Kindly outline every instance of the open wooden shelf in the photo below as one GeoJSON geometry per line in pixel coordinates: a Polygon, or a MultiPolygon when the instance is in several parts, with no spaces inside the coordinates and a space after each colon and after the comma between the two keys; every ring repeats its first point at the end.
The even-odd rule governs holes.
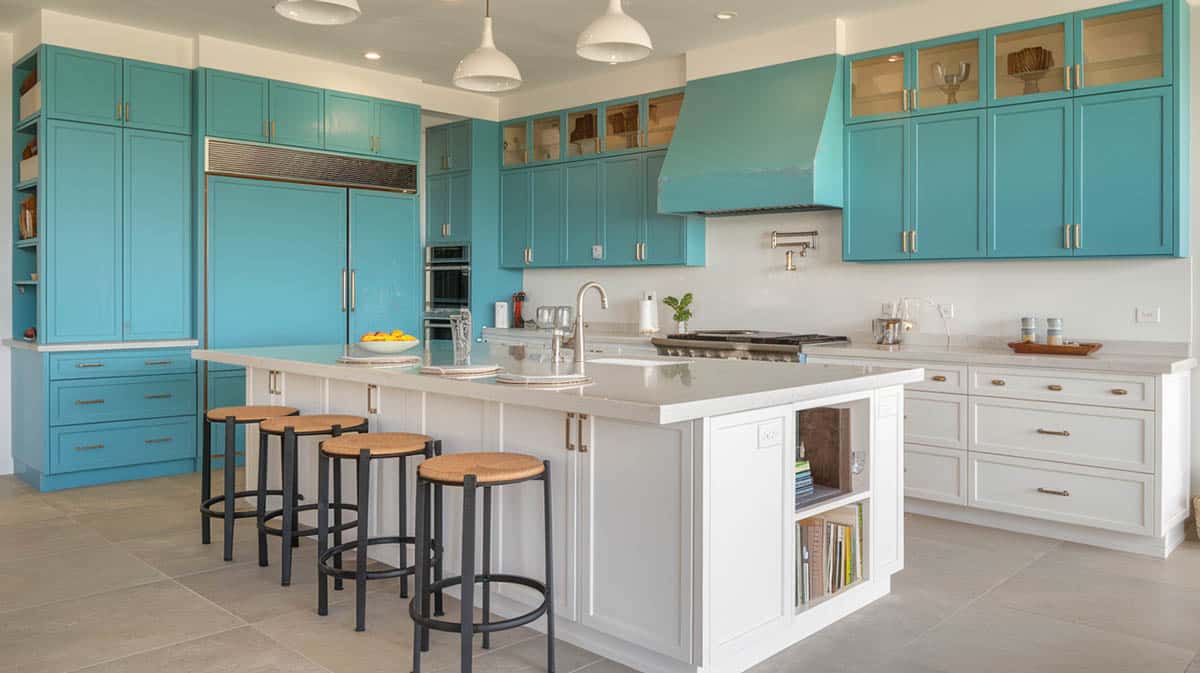
{"type": "Polygon", "coordinates": [[[36,238],[23,239],[17,240],[14,244],[15,247],[19,249],[36,249],[39,243],[39,239],[35,237],[36,238]]]}
{"type": "Polygon", "coordinates": [[[36,177],[33,179],[16,183],[14,189],[18,191],[30,191],[34,190],[38,187],[39,181],[36,177]]]}
{"type": "Polygon", "coordinates": [[[40,120],[40,111],[39,111],[16,123],[14,127],[14,131],[19,132],[35,132],[40,120]]]}
{"type": "Polygon", "coordinates": [[[807,505],[795,512],[794,520],[798,521],[809,518],[815,517],[827,511],[848,505],[864,501],[870,498],[870,491],[855,492],[837,491],[830,497],[820,499],[813,504],[807,505]]]}

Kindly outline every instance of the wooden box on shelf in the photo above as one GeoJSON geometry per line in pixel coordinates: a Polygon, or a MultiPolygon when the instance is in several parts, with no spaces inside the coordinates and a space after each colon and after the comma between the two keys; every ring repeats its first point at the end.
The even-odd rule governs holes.
{"type": "Polygon", "coordinates": [[[29,239],[36,238],[38,234],[37,209],[37,197],[34,195],[27,198],[21,202],[19,212],[19,235],[21,239],[29,239]]]}
{"type": "Polygon", "coordinates": [[[22,94],[20,98],[19,109],[20,120],[24,120],[38,113],[42,106],[42,92],[41,83],[37,82],[28,91],[22,94]]]}

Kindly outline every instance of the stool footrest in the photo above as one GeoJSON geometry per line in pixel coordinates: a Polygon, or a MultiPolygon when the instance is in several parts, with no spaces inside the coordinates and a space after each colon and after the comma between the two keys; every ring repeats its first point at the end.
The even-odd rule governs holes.
{"type": "MultiPolygon", "coordinates": [[[[357,551],[358,541],[350,541],[331,547],[318,557],[318,569],[320,573],[333,577],[343,579],[357,579],[356,571],[352,568],[332,566],[331,561],[335,555],[357,551]]],[[[415,565],[405,567],[382,570],[367,571],[366,580],[383,579],[412,576],[415,572],[415,565]]],[[[416,538],[409,536],[405,537],[392,536],[368,538],[368,546],[388,544],[411,545],[416,545],[416,538]]],[[[434,562],[441,558],[442,546],[434,541],[430,563],[434,562]]]]}
{"type": "MultiPolygon", "coordinates": [[[[543,597],[542,603],[532,611],[510,618],[486,623],[472,622],[473,633],[491,633],[519,627],[531,623],[546,614],[549,606],[547,601],[545,584],[531,578],[507,574],[479,574],[475,576],[476,583],[503,583],[525,586],[541,593],[543,597]]],[[[409,608],[410,616],[414,622],[431,629],[446,632],[459,633],[462,627],[459,623],[428,618],[421,615],[419,605],[422,597],[418,595],[411,600],[409,608]]],[[[424,588],[425,594],[432,596],[448,587],[461,585],[463,580],[460,575],[433,582],[424,588]]]]}
{"type": "MultiPolygon", "coordinates": [[[[282,537],[282,529],[266,525],[268,521],[283,517],[283,509],[266,511],[262,520],[258,522],[258,530],[266,534],[278,537],[282,537]]],[[[318,528],[314,526],[299,525],[292,533],[294,537],[302,537],[317,536],[318,528]]],[[[339,531],[343,532],[355,529],[357,525],[357,520],[345,522],[339,527],[330,526],[329,532],[339,531]]],[[[357,512],[359,508],[354,504],[346,503],[338,505],[330,503],[329,507],[331,511],[337,509],[357,512]]],[[[316,511],[320,505],[316,503],[310,503],[293,508],[296,514],[311,511],[316,511]]]]}
{"type": "MultiPolygon", "coordinates": [[[[212,509],[213,505],[220,503],[224,503],[225,497],[223,493],[201,501],[200,512],[205,516],[213,518],[223,519],[225,515],[224,510],[216,511],[212,509]]],[[[237,491],[233,494],[235,498],[256,498],[259,492],[256,490],[248,490],[246,491],[237,491]]],[[[249,518],[254,518],[258,513],[254,510],[235,511],[234,514],[234,519],[249,518]]],[[[264,493],[270,496],[283,496],[282,490],[269,490],[264,493]]]]}

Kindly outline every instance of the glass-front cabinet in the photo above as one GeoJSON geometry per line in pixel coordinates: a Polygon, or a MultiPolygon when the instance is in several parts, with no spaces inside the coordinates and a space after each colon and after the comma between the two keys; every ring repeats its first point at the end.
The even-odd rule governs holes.
{"type": "Polygon", "coordinates": [[[646,109],[646,139],[645,146],[650,147],[664,147],[669,145],[676,128],[682,108],[684,97],[684,91],[677,91],[658,95],[652,95],[647,98],[646,109]]]}
{"type": "Polygon", "coordinates": [[[1068,17],[1056,17],[991,30],[988,34],[989,60],[993,75],[993,86],[989,100],[992,104],[1055,98],[1069,95],[1072,87],[1073,33],[1068,17]]]}
{"type": "Polygon", "coordinates": [[[566,117],[567,122],[566,155],[567,159],[583,157],[599,154],[601,150],[600,142],[599,107],[591,107],[567,112],[566,117]]]}
{"type": "Polygon", "coordinates": [[[523,120],[503,125],[502,133],[502,161],[504,167],[508,167],[524,165],[529,162],[529,145],[528,141],[529,131],[529,123],[523,120]]]}
{"type": "Polygon", "coordinates": [[[888,118],[907,114],[910,100],[908,90],[907,65],[907,47],[849,57],[849,93],[847,103],[847,117],[859,121],[888,118]]]}
{"type": "Polygon", "coordinates": [[[1171,61],[1165,56],[1171,52],[1170,37],[1170,18],[1161,2],[1137,2],[1076,13],[1075,17],[1076,51],[1074,88],[1091,93],[1125,88],[1135,83],[1141,87],[1169,83],[1171,61]]]}
{"type": "Polygon", "coordinates": [[[988,73],[979,66],[984,60],[983,39],[979,34],[946,38],[918,44],[913,47],[912,70],[913,92],[910,96],[910,109],[914,112],[924,111],[937,112],[978,107],[981,103],[982,80],[988,73]]]}
{"type": "Polygon", "coordinates": [[[632,100],[610,103],[605,106],[604,152],[609,153],[636,149],[642,146],[641,138],[642,124],[641,106],[638,98],[632,100]]]}
{"type": "Polygon", "coordinates": [[[532,163],[557,161],[562,158],[562,114],[553,114],[532,119],[532,155],[530,159],[532,163]]]}

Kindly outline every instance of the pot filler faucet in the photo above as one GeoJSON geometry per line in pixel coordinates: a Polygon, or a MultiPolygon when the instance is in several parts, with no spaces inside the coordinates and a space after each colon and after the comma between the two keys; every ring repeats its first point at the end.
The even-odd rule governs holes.
{"type": "Polygon", "coordinates": [[[593,288],[599,293],[602,309],[608,309],[608,299],[606,291],[598,282],[590,281],[581,286],[577,294],[576,315],[573,342],[574,354],[573,363],[578,365],[583,363],[586,350],[584,332],[584,298],[588,290],[593,288]]]}

